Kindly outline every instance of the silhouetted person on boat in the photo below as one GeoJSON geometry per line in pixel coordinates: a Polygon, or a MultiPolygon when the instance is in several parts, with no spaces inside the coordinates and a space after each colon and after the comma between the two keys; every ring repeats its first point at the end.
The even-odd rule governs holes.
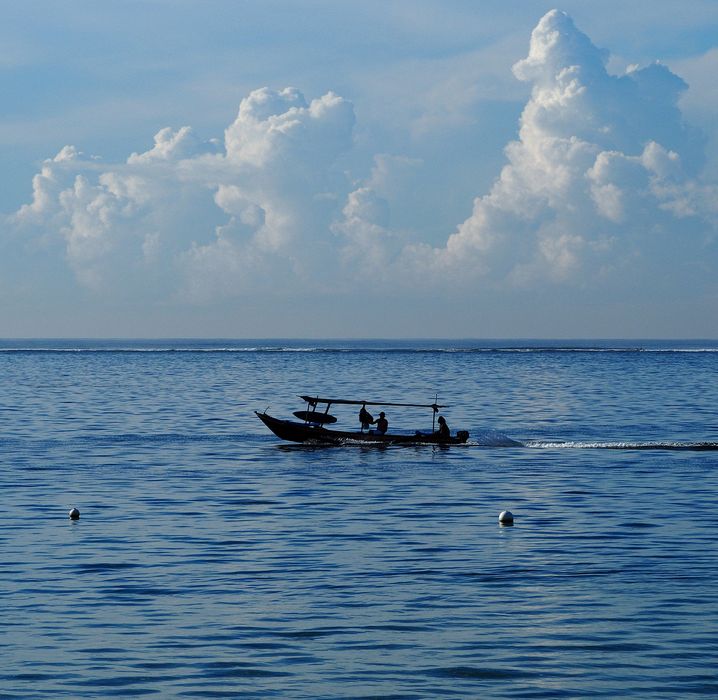
{"type": "Polygon", "coordinates": [[[380,412],[379,417],[376,421],[377,432],[382,435],[386,433],[388,429],[388,421],[385,416],[385,412],[380,412]]]}
{"type": "Polygon", "coordinates": [[[439,416],[438,419],[439,428],[435,433],[436,436],[442,439],[447,439],[451,437],[450,429],[443,416],[439,416]]]}
{"type": "Polygon", "coordinates": [[[372,415],[366,410],[365,405],[362,405],[359,414],[359,418],[361,425],[362,433],[365,429],[369,429],[370,425],[374,424],[375,422],[372,415]]]}

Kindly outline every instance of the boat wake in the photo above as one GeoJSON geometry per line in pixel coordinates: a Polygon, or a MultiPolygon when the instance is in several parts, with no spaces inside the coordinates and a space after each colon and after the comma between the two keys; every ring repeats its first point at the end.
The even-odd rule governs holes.
{"type": "Polygon", "coordinates": [[[552,441],[531,440],[521,443],[523,447],[541,449],[596,449],[619,450],[661,450],[708,451],[718,451],[718,442],[637,442],[581,441],[552,441]]]}
{"type": "Polygon", "coordinates": [[[468,444],[472,446],[487,447],[525,447],[524,443],[513,439],[497,430],[480,428],[470,431],[470,438],[468,444]]]}
{"type": "MultiPolygon", "coordinates": [[[[557,449],[565,450],[572,449],[616,450],[632,451],[636,450],[671,451],[718,451],[718,442],[635,442],[581,441],[550,441],[538,440],[518,441],[500,433],[488,431],[484,433],[478,433],[463,445],[451,445],[453,450],[461,447],[542,449],[546,450],[557,449]]],[[[288,450],[322,447],[347,447],[354,446],[364,448],[370,447],[374,449],[406,449],[408,445],[361,441],[348,439],[333,445],[319,442],[308,442],[301,444],[279,445],[280,448],[288,450]]],[[[447,447],[444,445],[436,445],[433,447],[442,448],[447,447]]]]}

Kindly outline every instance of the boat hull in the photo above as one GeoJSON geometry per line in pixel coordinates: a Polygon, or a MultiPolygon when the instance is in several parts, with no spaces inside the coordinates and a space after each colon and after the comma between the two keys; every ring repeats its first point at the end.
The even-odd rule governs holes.
{"type": "Polygon", "coordinates": [[[380,434],[376,432],[343,431],[328,429],[322,426],[275,418],[266,413],[255,411],[256,415],[275,435],[281,439],[293,442],[303,443],[339,445],[354,442],[359,442],[373,444],[437,444],[441,445],[462,444],[467,442],[469,435],[467,431],[458,431],[457,435],[447,438],[443,438],[431,433],[417,433],[413,435],[391,434],[380,434]]]}

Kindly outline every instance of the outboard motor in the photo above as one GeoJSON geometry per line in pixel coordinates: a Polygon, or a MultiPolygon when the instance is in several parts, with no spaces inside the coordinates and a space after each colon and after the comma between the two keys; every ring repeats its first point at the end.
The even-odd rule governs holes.
{"type": "Polygon", "coordinates": [[[456,434],[457,438],[462,442],[466,442],[468,440],[469,436],[469,432],[465,430],[458,430],[456,434]]]}

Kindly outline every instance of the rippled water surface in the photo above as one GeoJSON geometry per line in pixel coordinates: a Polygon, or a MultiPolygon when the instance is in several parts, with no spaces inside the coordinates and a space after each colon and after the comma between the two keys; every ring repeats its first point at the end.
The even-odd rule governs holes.
{"type": "MultiPolygon", "coordinates": [[[[133,342],[5,341],[0,344],[0,478],[3,500],[0,528],[0,698],[91,697],[403,698],[718,697],[718,450],[718,343],[266,342],[133,342]],[[252,414],[255,408],[286,418],[301,407],[297,393],[431,403],[437,393],[452,429],[469,429],[470,444],[456,447],[314,447],[281,443],[252,414]],[[514,527],[500,527],[497,514],[507,508],[515,514],[514,527]],[[71,505],[82,511],[78,522],[67,518],[71,505]]],[[[431,411],[388,409],[392,429],[431,429],[431,411]]],[[[356,428],[356,407],[332,407],[341,427],[356,428]]]]}

